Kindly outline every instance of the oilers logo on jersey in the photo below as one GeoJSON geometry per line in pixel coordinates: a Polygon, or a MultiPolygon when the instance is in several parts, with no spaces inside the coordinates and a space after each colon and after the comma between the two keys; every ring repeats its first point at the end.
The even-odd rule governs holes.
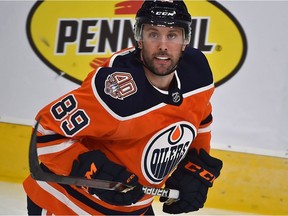
{"type": "Polygon", "coordinates": [[[161,182],[170,172],[174,170],[178,163],[183,159],[187,152],[191,143],[195,139],[196,135],[196,130],[195,126],[188,122],[181,121],[170,125],[157,133],[150,139],[145,148],[142,155],[142,171],[147,181],[153,184],[157,184],[161,182]]]}

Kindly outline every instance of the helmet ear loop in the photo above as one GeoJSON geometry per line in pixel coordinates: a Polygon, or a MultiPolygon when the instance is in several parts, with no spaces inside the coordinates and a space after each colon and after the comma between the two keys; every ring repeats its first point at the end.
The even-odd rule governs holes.
{"type": "Polygon", "coordinates": [[[191,29],[187,35],[184,28],[183,31],[183,41],[184,43],[183,44],[182,51],[184,51],[186,47],[190,44],[191,36],[191,29]]]}
{"type": "Polygon", "coordinates": [[[134,32],[134,36],[136,43],[136,48],[142,49],[143,48],[142,33],[143,27],[143,23],[140,28],[137,26],[135,26],[134,32]]]}

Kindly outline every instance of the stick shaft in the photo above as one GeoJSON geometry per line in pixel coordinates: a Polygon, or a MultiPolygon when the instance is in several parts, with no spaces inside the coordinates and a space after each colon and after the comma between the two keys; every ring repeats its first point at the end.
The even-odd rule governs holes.
{"type": "MultiPolygon", "coordinates": [[[[52,182],[63,184],[81,186],[90,187],[99,189],[112,190],[125,193],[133,189],[131,186],[124,184],[120,182],[109,181],[98,179],[88,179],[79,177],[67,176],[58,175],[46,172],[42,170],[39,163],[37,151],[37,129],[40,122],[40,118],[36,124],[33,132],[31,138],[29,150],[29,163],[30,173],[33,179],[41,181],[52,182]]],[[[174,189],[162,188],[156,188],[147,186],[143,186],[143,191],[145,194],[164,197],[168,198],[177,199],[179,198],[179,191],[174,189]]]]}

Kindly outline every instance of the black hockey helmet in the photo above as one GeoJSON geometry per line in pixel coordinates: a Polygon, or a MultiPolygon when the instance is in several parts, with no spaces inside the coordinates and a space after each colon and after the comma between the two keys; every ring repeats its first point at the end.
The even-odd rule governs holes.
{"type": "Polygon", "coordinates": [[[141,7],[138,11],[136,15],[135,21],[134,32],[136,41],[139,41],[141,38],[143,24],[150,24],[159,26],[172,27],[180,27],[184,29],[184,43],[189,44],[191,37],[191,25],[192,19],[183,0],[149,0],[145,0],[141,7]]]}

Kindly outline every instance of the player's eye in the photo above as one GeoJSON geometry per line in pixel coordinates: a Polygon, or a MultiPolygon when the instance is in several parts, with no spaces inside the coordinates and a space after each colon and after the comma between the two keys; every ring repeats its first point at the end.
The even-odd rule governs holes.
{"type": "Polygon", "coordinates": [[[151,32],[148,34],[148,38],[153,39],[158,39],[159,38],[159,34],[155,32],[151,32]]]}
{"type": "Polygon", "coordinates": [[[170,40],[177,39],[177,34],[173,33],[171,33],[167,35],[167,39],[170,40]]]}

